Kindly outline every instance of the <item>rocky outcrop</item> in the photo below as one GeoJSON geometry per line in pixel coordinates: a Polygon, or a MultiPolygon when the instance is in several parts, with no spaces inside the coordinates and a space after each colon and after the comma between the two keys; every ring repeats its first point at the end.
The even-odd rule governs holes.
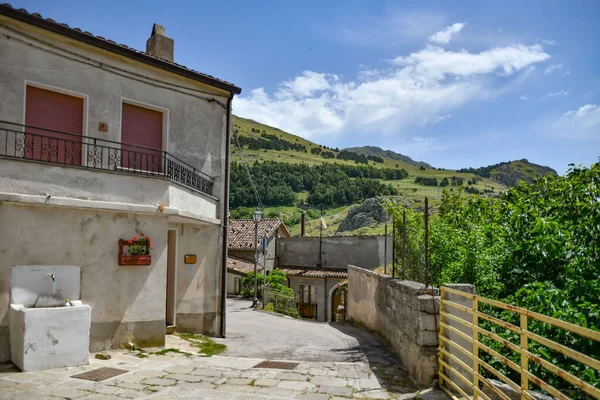
{"type": "MultiPolygon", "coordinates": [[[[386,212],[384,206],[384,198],[376,197],[366,200],[360,205],[352,207],[348,213],[345,220],[340,225],[337,232],[353,231],[365,227],[371,226],[380,223],[388,222],[390,218],[386,212]]],[[[408,200],[401,197],[395,197],[391,198],[386,198],[386,199],[407,205],[408,200]]]]}

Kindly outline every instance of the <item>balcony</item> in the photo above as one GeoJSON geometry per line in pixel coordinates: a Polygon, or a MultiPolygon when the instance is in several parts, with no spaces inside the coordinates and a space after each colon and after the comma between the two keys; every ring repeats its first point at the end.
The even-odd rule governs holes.
{"type": "Polygon", "coordinates": [[[186,188],[212,196],[214,183],[213,179],[180,159],[165,151],[96,138],[2,121],[0,121],[0,157],[29,160],[66,166],[122,173],[146,177],[166,178],[173,182],[186,188]]]}

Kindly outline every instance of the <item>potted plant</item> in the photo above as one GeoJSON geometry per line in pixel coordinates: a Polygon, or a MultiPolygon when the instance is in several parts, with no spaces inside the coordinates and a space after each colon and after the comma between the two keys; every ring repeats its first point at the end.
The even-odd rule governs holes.
{"type": "Polygon", "coordinates": [[[151,265],[151,254],[150,256],[151,242],[150,237],[144,235],[144,233],[140,233],[140,237],[134,236],[132,240],[127,240],[119,239],[119,257],[118,259],[119,265],[151,265]],[[128,248],[124,253],[124,247],[128,248]]]}

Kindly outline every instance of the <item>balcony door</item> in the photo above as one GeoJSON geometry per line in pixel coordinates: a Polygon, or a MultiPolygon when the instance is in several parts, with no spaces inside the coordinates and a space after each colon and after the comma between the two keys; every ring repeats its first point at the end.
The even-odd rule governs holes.
{"type": "Polygon", "coordinates": [[[123,168],[148,172],[161,172],[163,168],[162,150],[163,138],[163,113],[158,111],[126,103],[123,103],[122,108],[121,139],[121,163],[123,168]]]}
{"type": "Polygon", "coordinates": [[[84,114],[84,100],[81,98],[31,86],[26,87],[25,133],[23,147],[23,157],[30,159],[70,165],[81,165],[82,153],[82,138],[84,114]]]}

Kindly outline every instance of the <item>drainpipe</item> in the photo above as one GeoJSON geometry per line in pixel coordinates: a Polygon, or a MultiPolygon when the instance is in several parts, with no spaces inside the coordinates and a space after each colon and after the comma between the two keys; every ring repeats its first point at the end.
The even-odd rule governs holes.
{"type": "Polygon", "coordinates": [[[230,164],[231,115],[232,111],[231,105],[234,94],[230,93],[227,103],[226,130],[226,143],[225,166],[225,172],[223,178],[224,192],[222,200],[223,210],[222,224],[223,232],[222,261],[221,299],[220,337],[225,338],[226,336],[226,310],[227,288],[227,267],[228,245],[228,225],[229,203],[229,186],[230,164]]]}

